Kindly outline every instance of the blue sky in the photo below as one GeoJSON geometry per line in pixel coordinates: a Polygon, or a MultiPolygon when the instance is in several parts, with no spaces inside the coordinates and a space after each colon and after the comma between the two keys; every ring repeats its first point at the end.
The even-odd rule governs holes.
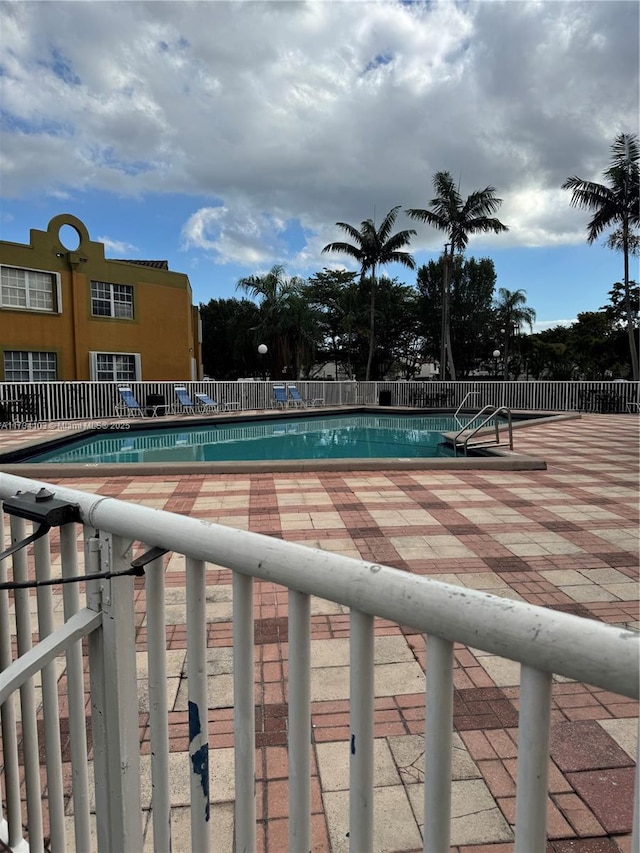
{"type": "MultiPolygon", "coordinates": [[[[334,222],[382,218],[392,206],[426,207],[432,195],[431,178],[436,170],[448,170],[459,180],[462,196],[491,184],[504,202],[498,214],[509,234],[471,239],[467,255],[493,257],[500,287],[524,289],[542,327],[573,320],[578,312],[602,307],[613,282],[622,277],[622,257],[598,244],[585,245],[587,215],[572,209],[560,183],[570,175],[601,181],[615,134],[638,131],[638,4],[634,2],[516,2],[319,2],[315,3],[145,2],[58,3],[0,3],[4,33],[0,45],[0,123],[2,158],[1,239],[27,243],[30,228],[44,229],[54,215],[68,211],[84,221],[92,239],[105,242],[108,257],[168,259],[171,268],[188,273],[196,302],[236,295],[237,278],[266,271],[275,263],[285,263],[288,273],[307,276],[325,267],[342,267],[345,259],[320,254],[325,243],[343,238],[334,222]]],[[[438,256],[446,237],[400,215],[397,225],[418,230],[411,248],[419,265],[438,256]]],[[[409,284],[416,280],[410,270],[388,269],[409,284]]]]}

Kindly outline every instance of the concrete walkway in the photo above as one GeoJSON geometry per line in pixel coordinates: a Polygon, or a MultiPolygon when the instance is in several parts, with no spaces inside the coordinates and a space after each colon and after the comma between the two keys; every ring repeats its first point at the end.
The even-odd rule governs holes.
{"type": "MultiPolygon", "coordinates": [[[[515,449],[547,460],[547,471],[445,471],[311,472],[304,474],[189,475],[171,479],[151,477],[81,478],[65,481],[65,485],[375,561],[452,583],[638,630],[638,422],[635,415],[586,415],[580,419],[518,430],[515,449]]],[[[559,678],[554,681],[548,814],[548,853],[629,853],[638,703],[598,689],[559,678]]],[[[513,850],[519,666],[501,658],[458,646],[455,655],[452,849],[463,853],[513,850]]],[[[375,852],[421,850],[424,638],[409,629],[376,620],[375,801],[375,852]]],[[[348,851],[348,612],[336,604],[317,600],[312,605],[313,851],[348,851]]],[[[257,796],[259,851],[277,853],[287,850],[287,597],[284,589],[260,581],[255,587],[257,796]]],[[[230,572],[209,567],[208,621],[212,815],[216,852],[233,850],[233,754],[230,572]]],[[[183,557],[171,556],[167,566],[167,613],[174,850],[189,850],[188,781],[183,557]]],[[[151,850],[148,718],[146,710],[145,596],[142,584],[137,593],[140,714],[147,849],[151,850]]],[[[14,446],[19,436],[6,432],[14,446]]]]}

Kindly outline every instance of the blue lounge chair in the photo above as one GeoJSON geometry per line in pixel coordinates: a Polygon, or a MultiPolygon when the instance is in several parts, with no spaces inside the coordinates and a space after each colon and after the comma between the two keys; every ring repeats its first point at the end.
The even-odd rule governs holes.
{"type": "Polygon", "coordinates": [[[306,399],[302,398],[296,386],[288,385],[287,390],[290,398],[293,403],[299,406],[314,406],[324,404],[324,398],[314,398],[306,399]]]}
{"type": "Polygon", "coordinates": [[[186,387],[182,386],[175,386],[174,390],[183,413],[196,413],[196,406],[188,393],[186,387]]]}
{"type": "Polygon", "coordinates": [[[284,385],[273,385],[273,391],[275,402],[276,407],[281,408],[287,408],[289,404],[289,400],[286,389],[284,385]]]}
{"type": "Polygon", "coordinates": [[[300,407],[305,407],[308,405],[308,401],[303,399],[295,386],[287,385],[287,391],[288,397],[293,406],[300,407]]]}
{"type": "MultiPolygon", "coordinates": [[[[136,416],[140,417],[144,417],[144,411],[135,397],[129,387],[119,387],[118,392],[121,398],[119,403],[115,405],[116,416],[120,417],[125,416],[132,417],[136,416]]],[[[153,407],[155,416],[158,407],[153,407]]]]}
{"type": "Polygon", "coordinates": [[[217,411],[219,407],[217,402],[213,400],[210,396],[205,393],[195,393],[194,397],[195,396],[198,402],[199,411],[204,412],[208,412],[217,411]]]}

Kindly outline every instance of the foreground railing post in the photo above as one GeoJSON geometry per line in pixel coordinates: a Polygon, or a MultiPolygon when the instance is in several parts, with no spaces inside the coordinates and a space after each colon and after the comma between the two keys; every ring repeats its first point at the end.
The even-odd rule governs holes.
{"type": "MultiPolygon", "coordinates": [[[[32,677],[23,683],[20,689],[21,715],[27,809],[30,847],[36,850],[43,848],[44,844],[43,833],[39,754],[34,681],[32,677]]],[[[30,610],[30,593],[28,589],[17,589],[14,594],[16,621],[17,647],[18,656],[22,656],[32,648],[32,630],[30,610]]],[[[20,583],[26,582],[28,577],[27,550],[23,548],[12,556],[14,580],[20,583]]],[[[25,539],[26,525],[22,518],[12,516],[10,523],[12,542],[25,539]]]]}
{"type": "Polygon", "coordinates": [[[424,853],[438,853],[449,850],[450,842],[452,750],[453,706],[453,643],[432,635],[427,635],[426,654],[425,756],[424,817],[424,853]]]}
{"type": "Polygon", "coordinates": [[[165,582],[163,557],[158,557],[147,565],[145,570],[148,670],[151,759],[153,839],[155,851],[171,851],[171,811],[169,789],[169,746],[166,655],[165,582]]]}
{"type": "MultiPolygon", "coordinates": [[[[49,815],[50,843],[53,850],[66,850],[64,803],[60,726],[59,702],[56,672],[56,663],[53,661],[42,668],[41,675],[44,727],[44,734],[46,746],[46,771],[49,815]]],[[[38,623],[40,641],[54,632],[52,586],[42,586],[37,589],[38,623]]],[[[38,582],[51,580],[50,539],[48,534],[34,542],[35,569],[38,582]]]]}
{"type": "MultiPolygon", "coordinates": [[[[76,850],[89,850],[91,846],[91,836],[86,727],[84,679],[82,655],[82,644],[79,640],[75,645],[69,648],[66,653],[67,675],[67,690],[70,736],[71,766],[74,812],[75,846],[76,850]]],[[[75,524],[67,524],[60,528],[60,540],[62,573],[63,577],[78,576],[77,544],[76,539],[77,529],[75,524]]],[[[80,595],[77,583],[68,583],[63,586],[63,602],[64,618],[66,622],[80,610],[80,595]]]]}
{"type": "Polygon", "coordinates": [[[349,812],[349,841],[351,853],[370,853],[373,849],[373,729],[374,695],[374,617],[352,609],[350,616],[350,785],[349,812]]]}
{"type": "MultiPolygon", "coordinates": [[[[91,609],[101,608],[103,616],[102,629],[89,635],[89,659],[91,678],[92,722],[98,840],[99,850],[142,850],[142,835],[140,797],[139,726],[136,672],[134,604],[134,584],[132,576],[124,576],[108,580],[91,581],[90,603],[91,609]]],[[[100,537],[89,537],[86,562],[92,571],[121,571],[129,567],[131,557],[129,542],[121,537],[102,532],[100,537]]]]}
{"type": "Polygon", "coordinates": [[[552,674],[522,664],[521,673],[517,773],[515,853],[543,853],[546,849],[546,829],[548,786],[549,746],[552,686],[552,674]]]}
{"type": "MultiPolygon", "coordinates": [[[[13,694],[0,708],[0,717],[3,751],[3,761],[4,789],[6,800],[6,817],[8,829],[8,843],[10,848],[18,847],[22,840],[22,821],[20,784],[20,770],[18,758],[18,745],[15,706],[15,698],[13,694]]],[[[6,669],[12,662],[11,648],[12,644],[8,591],[0,589],[0,670],[6,669]]],[[[0,565],[0,583],[7,582],[7,560],[1,560],[0,565]]],[[[4,513],[0,511],[0,549],[4,549],[4,513]]]]}
{"type": "Polygon", "coordinates": [[[289,732],[288,736],[289,754],[289,851],[307,851],[311,849],[311,826],[310,822],[311,806],[310,783],[311,774],[310,755],[311,714],[310,709],[310,596],[290,589],[288,598],[289,616],[288,640],[290,652],[289,657],[289,732]]]}
{"type": "Polygon", "coordinates": [[[209,779],[208,700],[206,613],[205,562],[187,557],[186,568],[187,662],[190,780],[191,809],[191,850],[209,850],[209,826],[210,814],[209,779]]]}
{"type": "Polygon", "coordinates": [[[255,765],[255,710],[254,687],[254,624],[253,601],[253,578],[234,571],[232,580],[233,602],[233,669],[234,691],[234,750],[235,772],[235,820],[236,850],[250,853],[256,849],[255,765]]]}

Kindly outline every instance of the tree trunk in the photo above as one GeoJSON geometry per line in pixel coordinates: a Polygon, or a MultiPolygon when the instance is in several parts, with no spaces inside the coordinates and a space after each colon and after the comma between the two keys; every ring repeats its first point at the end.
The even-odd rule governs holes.
{"type": "Polygon", "coordinates": [[[447,308],[448,278],[447,259],[446,255],[447,249],[445,244],[445,253],[443,257],[442,276],[442,286],[441,327],[440,367],[440,380],[445,380],[447,371],[447,308]]]}
{"type": "Polygon", "coordinates": [[[370,317],[369,342],[369,349],[365,380],[366,381],[370,381],[371,370],[373,359],[375,339],[375,288],[376,284],[375,271],[375,264],[371,271],[370,317]]]}
{"type": "Polygon", "coordinates": [[[625,308],[627,323],[627,330],[629,342],[633,382],[639,380],[639,366],[638,351],[636,346],[631,305],[629,279],[629,248],[628,221],[623,222],[623,243],[624,265],[624,290],[625,308]]]}
{"type": "Polygon", "coordinates": [[[450,377],[452,381],[456,381],[456,375],[452,351],[451,342],[450,304],[450,281],[452,277],[453,267],[453,242],[450,247],[450,255],[445,259],[446,281],[446,300],[445,313],[446,357],[448,362],[450,377]]]}

